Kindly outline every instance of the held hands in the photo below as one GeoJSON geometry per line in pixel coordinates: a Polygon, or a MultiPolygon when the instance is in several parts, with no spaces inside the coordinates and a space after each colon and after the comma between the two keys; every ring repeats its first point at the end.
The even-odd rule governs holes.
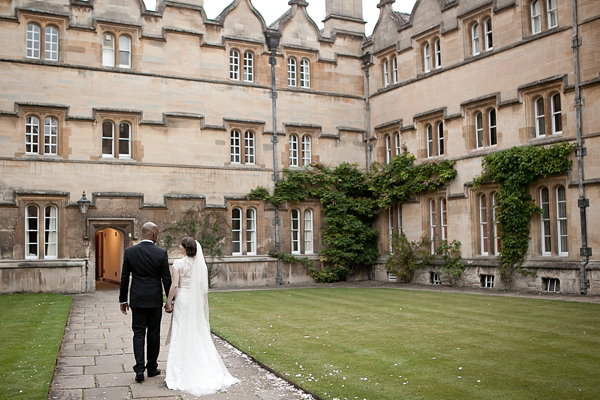
{"type": "Polygon", "coordinates": [[[165,312],[170,313],[174,312],[173,311],[173,304],[166,303],[165,306],[165,312]]]}
{"type": "Polygon", "coordinates": [[[127,315],[127,311],[129,310],[129,306],[128,303],[122,303],[124,304],[120,304],[120,308],[121,312],[125,315],[127,315]]]}

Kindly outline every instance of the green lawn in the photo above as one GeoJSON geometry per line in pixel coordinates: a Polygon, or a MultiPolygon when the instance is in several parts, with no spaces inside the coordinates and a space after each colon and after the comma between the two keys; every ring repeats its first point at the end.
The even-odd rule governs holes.
{"type": "Polygon", "coordinates": [[[45,399],[47,395],[72,300],[71,297],[55,294],[17,294],[13,295],[0,295],[0,399],[45,399]]]}
{"type": "Polygon", "coordinates": [[[238,347],[303,387],[323,398],[354,399],[544,399],[600,399],[600,305],[570,302],[508,297],[384,289],[320,289],[275,290],[210,293],[211,328],[238,347]]]}

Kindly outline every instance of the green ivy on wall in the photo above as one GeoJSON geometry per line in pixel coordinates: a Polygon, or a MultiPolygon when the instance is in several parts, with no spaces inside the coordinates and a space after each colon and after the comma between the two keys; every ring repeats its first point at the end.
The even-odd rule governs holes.
{"type": "Polygon", "coordinates": [[[474,179],[474,189],[478,190],[483,183],[490,182],[500,184],[496,197],[498,210],[497,219],[501,229],[501,253],[499,257],[501,280],[509,285],[515,272],[527,273],[521,266],[527,251],[530,232],[529,225],[533,213],[542,211],[535,204],[528,192],[528,185],[542,177],[557,174],[561,174],[571,167],[572,161],[567,158],[576,146],[568,143],[560,143],[547,147],[515,147],[485,156],[482,163],[482,174],[474,179]]]}
{"type": "Polygon", "coordinates": [[[379,256],[377,241],[378,233],[372,226],[378,212],[394,203],[407,200],[414,194],[438,189],[456,176],[453,161],[430,162],[414,165],[415,157],[406,152],[397,156],[384,168],[374,165],[369,175],[359,169],[355,164],[344,163],[332,169],[320,164],[315,164],[310,168],[299,171],[284,170],[284,177],[278,183],[272,196],[265,187],[257,187],[248,194],[248,198],[258,198],[276,205],[280,205],[286,202],[295,203],[310,199],[318,199],[321,203],[324,220],[323,239],[324,247],[320,252],[321,260],[325,262],[326,268],[319,270],[311,268],[311,274],[317,282],[342,281],[360,265],[372,265],[379,256]]]}

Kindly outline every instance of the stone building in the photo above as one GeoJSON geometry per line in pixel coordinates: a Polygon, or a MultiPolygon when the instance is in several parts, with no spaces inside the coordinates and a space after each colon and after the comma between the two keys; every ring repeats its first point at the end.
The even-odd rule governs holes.
{"type": "MultiPolygon", "coordinates": [[[[245,197],[256,186],[273,187],[273,174],[283,168],[301,169],[315,161],[334,166],[346,161],[365,169],[374,161],[384,164],[405,149],[420,161],[455,159],[458,176],[442,192],[424,194],[382,213],[377,222],[381,256],[373,271],[375,280],[391,279],[382,266],[389,252],[389,236],[402,230],[411,241],[425,235],[437,242],[459,238],[466,266],[463,285],[503,288],[497,273],[498,243],[493,214],[495,185],[473,190],[472,181],[481,171],[482,156],[515,146],[540,146],[584,138],[586,155],[580,186],[578,159],[566,174],[538,180],[529,191],[544,213],[533,217],[526,267],[537,273],[516,280],[516,289],[579,293],[584,272],[592,293],[600,293],[597,254],[584,265],[580,253],[582,242],[579,199],[587,198],[587,248],[599,248],[600,227],[592,222],[598,214],[600,171],[598,158],[600,115],[600,3],[594,0],[559,0],[417,0],[411,15],[392,11],[393,0],[381,0],[379,20],[371,37],[365,37],[361,0],[327,0],[323,31],[309,18],[304,0],[289,0],[290,9],[269,27],[249,0],[233,0],[216,19],[207,19],[202,0],[159,1],[155,12],[146,9],[142,0],[0,0],[0,258],[1,292],[30,291],[80,292],[94,290],[96,280],[119,281],[123,249],[140,240],[141,225],[150,219],[162,227],[170,226],[193,207],[220,213],[229,222],[223,269],[215,280],[220,287],[275,284],[278,266],[267,254],[275,246],[274,207],[245,197]],[[274,127],[269,39],[275,39],[276,122],[274,127]],[[86,191],[90,210],[83,214],[78,203],[86,191]]],[[[318,200],[285,205],[278,210],[281,251],[301,254],[317,261],[322,244],[322,218],[318,200]]],[[[312,282],[304,266],[280,264],[282,282],[312,282]]],[[[414,282],[439,284],[438,270],[420,270],[414,282]]],[[[366,278],[366,270],[357,272],[352,279],[366,278]]]]}

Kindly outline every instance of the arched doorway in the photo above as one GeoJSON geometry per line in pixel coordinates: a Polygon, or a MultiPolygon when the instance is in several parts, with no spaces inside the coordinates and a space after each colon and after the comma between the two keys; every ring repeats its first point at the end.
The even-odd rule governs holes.
{"type": "Polygon", "coordinates": [[[97,231],[95,235],[95,243],[96,281],[119,284],[121,277],[121,267],[123,256],[124,235],[119,231],[112,228],[105,228],[97,231]]]}

